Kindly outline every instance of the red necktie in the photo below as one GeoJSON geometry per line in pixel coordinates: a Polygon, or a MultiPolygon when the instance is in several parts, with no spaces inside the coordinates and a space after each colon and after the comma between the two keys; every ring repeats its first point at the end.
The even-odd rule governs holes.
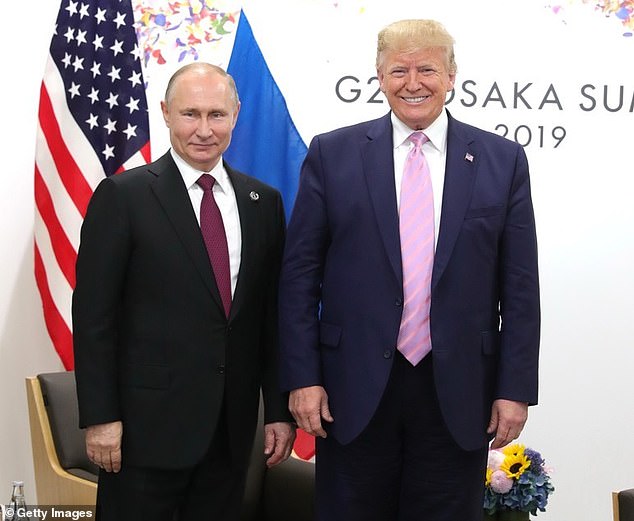
{"type": "Polygon", "coordinates": [[[229,316],[231,305],[231,279],[227,239],[221,214],[214,197],[212,189],[216,181],[214,177],[209,174],[203,174],[196,183],[204,190],[200,211],[200,227],[214,274],[216,282],[222,301],[226,316],[229,316]]]}
{"type": "Polygon", "coordinates": [[[414,145],[408,154],[403,173],[399,214],[404,300],[403,310],[397,345],[398,350],[415,366],[431,349],[430,322],[431,282],[434,254],[435,232],[433,194],[429,169],[421,145],[429,139],[421,132],[415,132],[408,138],[414,145]]]}

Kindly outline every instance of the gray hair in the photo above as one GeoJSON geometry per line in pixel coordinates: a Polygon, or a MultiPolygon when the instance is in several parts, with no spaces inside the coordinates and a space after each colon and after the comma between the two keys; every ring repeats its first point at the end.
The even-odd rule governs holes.
{"type": "Polygon", "coordinates": [[[167,85],[164,99],[166,104],[169,104],[169,101],[176,79],[188,71],[197,70],[201,73],[210,72],[215,73],[227,79],[230,89],[232,98],[236,106],[239,102],[239,98],[236,85],[233,77],[220,67],[206,62],[195,62],[186,65],[177,70],[171,77],[167,85]]]}

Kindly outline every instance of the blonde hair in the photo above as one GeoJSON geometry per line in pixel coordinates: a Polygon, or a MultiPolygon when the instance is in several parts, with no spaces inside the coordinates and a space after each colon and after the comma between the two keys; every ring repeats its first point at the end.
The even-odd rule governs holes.
{"type": "Polygon", "coordinates": [[[436,21],[424,19],[410,19],[395,22],[387,26],[378,33],[376,65],[378,70],[382,65],[385,51],[391,51],[409,53],[428,47],[444,48],[446,53],[448,72],[454,75],[457,71],[453,46],[455,42],[443,25],[436,21]]]}

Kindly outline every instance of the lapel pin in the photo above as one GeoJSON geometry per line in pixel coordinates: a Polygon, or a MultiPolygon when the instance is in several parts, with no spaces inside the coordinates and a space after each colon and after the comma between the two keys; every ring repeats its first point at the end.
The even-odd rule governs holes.
{"type": "Polygon", "coordinates": [[[255,191],[251,191],[249,195],[250,199],[255,202],[257,202],[258,201],[260,197],[259,193],[255,191]]]}
{"type": "Polygon", "coordinates": [[[465,156],[465,160],[472,163],[474,159],[474,156],[470,153],[466,153],[465,156]]]}

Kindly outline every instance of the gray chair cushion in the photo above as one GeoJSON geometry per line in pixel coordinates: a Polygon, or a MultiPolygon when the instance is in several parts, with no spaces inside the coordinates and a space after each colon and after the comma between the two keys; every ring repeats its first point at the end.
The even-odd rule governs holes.
{"type": "Polygon", "coordinates": [[[634,489],[629,489],[618,492],[619,515],[620,521],[634,521],[634,489]]]}
{"type": "Polygon", "coordinates": [[[64,372],[41,374],[37,376],[40,384],[58,458],[62,467],[73,474],[96,482],[99,468],[88,459],[85,449],[85,432],[79,428],[78,410],[74,372],[64,372]]]}
{"type": "Polygon", "coordinates": [[[273,521],[313,521],[315,517],[314,492],[315,484],[315,464],[291,457],[282,464],[267,470],[264,488],[262,511],[265,519],[273,521]]]}
{"type": "Polygon", "coordinates": [[[240,521],[314,521],[314,497],[315,467],[313,463],[290,458],[286,461],[270,469],[266,468],[266,461],[263,452],[264,443],[263,428],[263,404],[261,400],[258,423],[247,476],[245,494],[240,521]]]}

